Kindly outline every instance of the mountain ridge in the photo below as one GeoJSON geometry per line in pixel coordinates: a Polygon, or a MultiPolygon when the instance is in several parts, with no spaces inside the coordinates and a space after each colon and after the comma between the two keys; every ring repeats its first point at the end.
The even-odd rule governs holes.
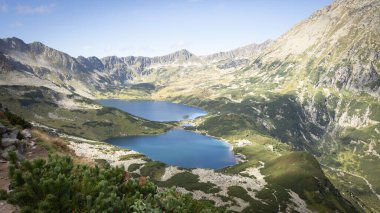
{"type": "Polygon", "coordinates": [[[266,47],[271,42],[266,42],[259,45],[253,44],[226,52],[222,52],[208,56],[197,56],[185,49],[180,50],[161,56],[152,57],[134,56],[119,57],[115,56],[110,56],[99,58],[94,56],[88,57],[79,56],[75,58],[65,53],[47,46],[40,42],[34,42],[27,44],[20,39],[15,37],[0,39],[0,52],[8,56],[8,59],[16,63],[24,63],[28,72],[33,73],[41,79],[46,79],[60,85],[71,86],[79,90],[82,95],[90,96],[91,90],[103,90],[109,87],[122,86],[137,81],[147,75],[152,74],[152,69],[159,70],[168,66],[194,66],[203,67],[214,63],[217,69],[222,69],[235,68],[247,64],[249,59],[252,55],[251,49],[257,51],[266,47]],[[235,57],[240,59],[235,62],[235,57]]]}

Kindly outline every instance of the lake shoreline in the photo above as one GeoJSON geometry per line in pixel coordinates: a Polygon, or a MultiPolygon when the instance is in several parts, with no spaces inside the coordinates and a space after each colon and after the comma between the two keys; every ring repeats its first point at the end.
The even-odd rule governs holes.
{"type": "Polygon", "coordinates": [[[159,135],[141,136],[130,136],[122,137],[106,140],[107,143],[121,148],[125,148],[139,152],[154,160],[160,161],[166,164],[186,168],[200,168],[221,169],[228,166],[232,166],[236,164],[236,156],[230,143],[216,139],[218,138],[203,135],[196,132],[187,130],[180,128],[174,128],[163,134],[159,135]]]}

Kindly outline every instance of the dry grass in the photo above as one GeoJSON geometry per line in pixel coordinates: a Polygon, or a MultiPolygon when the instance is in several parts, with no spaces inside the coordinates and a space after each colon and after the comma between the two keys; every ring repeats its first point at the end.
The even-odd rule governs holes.
{"type": "Polygon", "coordinates": [[[32,130],[32,134],[34,139],[37,143],[37,144],[42,146],[48,150],[49,154],[66,155],[71,156],[75,163],[78,163],[90,165],[94,165],[94,162],[88,160],[88,159],[81,157],[77,156],[72,149],[69,148],[69,141],[63,138],[55,136],[50,135],[44,131],[39,129],[33,128],[32,130]]]}

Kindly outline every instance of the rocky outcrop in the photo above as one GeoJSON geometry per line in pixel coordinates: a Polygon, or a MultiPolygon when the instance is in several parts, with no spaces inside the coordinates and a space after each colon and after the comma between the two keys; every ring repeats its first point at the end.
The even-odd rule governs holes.
{"type": "Polygon", "coordinates": [[[249,63],[249,60],[247,59],[240,59],[236,60],[233,60],[216,66],[220,69],[225,69],[236,68],[240,67],[249,63]]]}
{"type": "Polygon", "coordinates": [[[339,90],[344,89],[355,92],[365,92],[380,98],[380,82],[379,78],[380,68],[380,26],[380,2],[375,0],[367,0],[363,1],[351,0],[340,0],[316,12],[306,20],[296,25],[278,39],[273,42],[268,49],[260,54],[254,65],[248,70],[251,72],[261,72],[272,83],[276,83],[276,76],[280,76],[289,80],[281,83],[286,84],[293,80],[295,81],[304,80],[318,87],[332,87],[339,90]]]}
{"type": "Polygon", "coordinates": [[[0,73],[3,72],[8,72],[14,69],[14,67],[10,61],[0,52],[0,73]]]}
{"type": "Polygon", "coordinates": [[[221,52],[205,56],[201,56],[207,61],[214,62],[217,62],[228,59],[246,59],[254,57],[258,55],[268,48],[273,42],[272,40],[268,40],[264,42],[259,44],[255,43],[238,48],[231,50],[232,51],[221,52]]]}
{"type": "MultiPolygon", "coordinates": [[[[35,143],[32,138],[32,134],[30,129],[24,129],[20,131],[19,129],[15,128],[9,128],[5,127],[1,122],[0,125],[0,159],[5,160],[9,160],[10,158],[9,153],[11,152],[15,152],[17,159],[20,160],[24,159],[24,155],[27,147],[32,147],[36,144],[35,143]]],[[[4,114],[4,109],[0,106],[0,113],[4,114]]]]}
{"type": "MultiPolygon", "coordinates": [[[[31,136],[31,132],[29,129],[25,129],[20,132],[18,129],[8,129],[6,128],[2,130],[1,144],[0,149],[0,157],[5,160],[9,160],[9,152],[10,152],[14,151],[17,157],[19,161],[20,160],[24,159],[25,149],[26,151],[27,146],[32,146],[35,144],[32,140],[31,136]]],[[[0,125],[0,130],[1,128],[1,123],[0,125]]]]}

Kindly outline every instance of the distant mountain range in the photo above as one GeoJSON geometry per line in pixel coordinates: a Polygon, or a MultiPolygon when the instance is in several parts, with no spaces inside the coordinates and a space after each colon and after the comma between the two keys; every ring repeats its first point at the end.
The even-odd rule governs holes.
{"type": "Polygon", "coordinates": [[[218,53],[206,56],[197,56],[184,49],[164,56],[154,57],[129,56],[125,57],[108,56],[100,59],[96,57],[89,57],[87,58],[80,56],[76,58],[72,57],[67,54],[46,46],[39,42],[35,42],[28,44],[17,38],[0,39],[0,60],[4,67],[1,72],[7,71],[22,72],[31,74],[44,81],[49,81],[57,85],[64,87],[73,92],[77,90],[84,95],[89,95],[92,90],[106,90],[111,87],[121,86],[138,81],[158,69],[168,66],[204,66],[211,65],[220,69],[237,68],[248,64],[250,58],[264,49],[272,42],[270,40],[261,44],[254,44],[239,48],[231,51],[218,53]]]}
{"type": "MultiPolygon", "coordinates": [[[[379,2],[370,0],[360,1],[336,1],[331,5],[315,13],[308,19],[298,24],[275,41],[268,41],[261,44],[253,44],[230,51],[218,53],[206,56],[197,56],[186,50],[181,50],[164,56],[154,57],[129,56],[125,57],[108,56],[100,59],[95,57],[72,57],[67,54],[46,46],[39,42],[28,44],[17,38],[0,39],[1,62],[8,71],[13,70],[30,73],[36,77],[71,89],[83,94],[90,95],[93,90],[105,90],[116,87],[122,87],[128,84],[140,82],[157,82],[162,79],[156,75],[166,69],[191,67],[195,70],[206,70],[220,76],[226,74],[217,70],[232,69],[236,72],[244,67],[249,71],[251,76],[261,72],[270,82],[279,81],[283,82],[296,81],[295,77],[300,77],[301,70],[305,79],[314,85],[323,85],[335,87],[339,89],[343,88],[354,91],[363,91],[376,96],[380,96],[379,81],[379,48],[378,44],[380,20],[378,10],[379,2]]],[[[243,75],[244,80],[247,75],[243,75]]]]}

